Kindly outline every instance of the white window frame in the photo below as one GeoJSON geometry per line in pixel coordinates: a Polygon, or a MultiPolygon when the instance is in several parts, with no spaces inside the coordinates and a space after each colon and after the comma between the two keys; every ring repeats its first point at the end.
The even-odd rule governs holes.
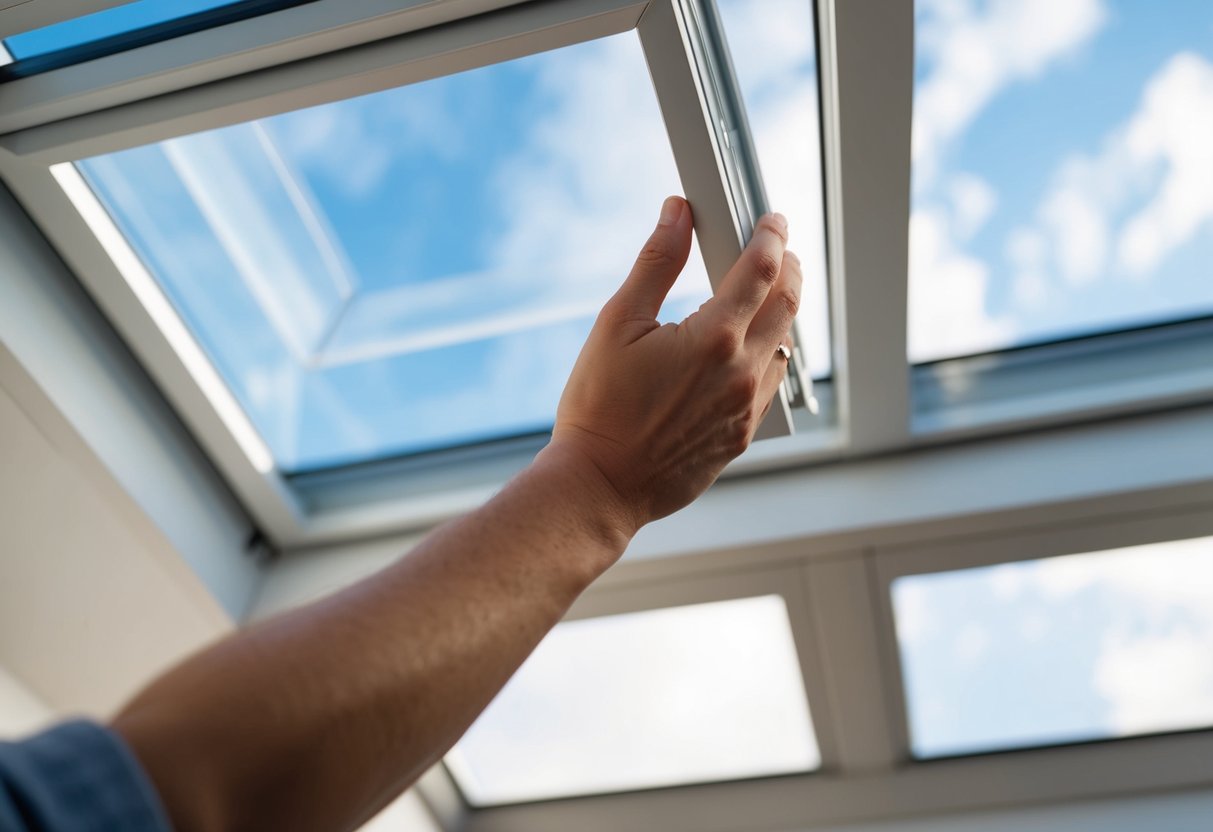
{"type": "MultiPolygon", "coordinates": [[[[267,447],[71,162],[91,156],[461,71],[637,28],[687,193],[695,207],[701,248],[710,276],[718,281],[736,259],[754,221],[735,188],[737,159],[726,151],[712,118],[713,99],[695,64],[695,47],[682,0],[551,0],[523,5],[514,0],[448,3],[442,6],[444,16],[483,12],[436,28],[433,3],[413,3],[392,13],[360,7],[361,19],[349,21],[352,5],[325,0],[244,21],[236,30],[259,43],[260,70],[196,86],[223,74],[248,70],[247,43],[222,39],[231,27],[205,31],[0,85],[0,103],[12,126],[80,111],[71,117],[20,129],[0,137],[0,173],[130,343],[275,545],[299,545],[333,533],[368,533],[388,515],[395,524],[424,522],[483,497],[486,486],[445,494],[428,502],[411,500],[331,512],[311,513],[274,465],[267,447]],[[400,31],[398,35],[338,51],[351,36],[335,41],[328,27],[312,35],[315,54],[305,60],[277,64],[297,54],[271,40],[285,36],[279,16],[299,27],[302,12],[310,12],[311,25],[332,26],[336,15],[350,29],[400,31]],[[160,91],[189,81],[194,84],[168,95],[105,106],[146,94],[157,77],[160,91]],[[202,70],[190,61],[198,50],[213,50],[225,48],[202,70]],[[138,59],[178,63],[135,75],[138,59]],[[72,90],[73,109],[65,110],[64,89],[72,90]],[[83,94],[73,84],[88,84],[83,94]]],[[[779,407],[773,408],[762,429],[765,436],[787,435],[792,431],[792,416],[782,390],[779,407]]],[[[818,435],[807,440],[810,446],[823,443],[818,435]]]]}
{"type": "Polygon", "coordinates": [[[910,754],[889,587],[900,576],[1213,535],[1213,515],[1207,505],[1138,502],[1144,507],[1134,514],[1114,512],[1084,517],[1070,508],[1070,517],[1017,532],[1012,514],[977,525],[939,524],[930,533],[943,536],[909,545],[886,544],[822,550],[781,546],[766,559],[756,552],[760,565],[750,570],[726,569],[722,558],[705,553],[680,564],[626,563],[583,596],[572,616],[633,609],[616,603],[633,591],[646,608],[683,603],[705,579],[724,587],[749,587],[752,574],[781,581],[790,603],[807,613],[792,616],[816,730],[823,749],[821,770],[807,774],[486,808],[460,814],[458,828],[478,832],[554,832],[573,828],[593,832],[624,828],[660,829],[669,832],[734,832],[739,829],[796,829],[979,810],[998,806],[1107,798],[1125,794],[1208,787],[1213,779],[1204,762],[1213,752],[1213,730],[1181,732],[919,761],[910,754]]]}

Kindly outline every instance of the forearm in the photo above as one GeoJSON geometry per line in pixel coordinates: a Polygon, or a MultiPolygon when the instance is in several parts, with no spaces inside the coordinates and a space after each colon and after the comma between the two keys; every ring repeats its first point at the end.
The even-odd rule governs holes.
{"type": "Polygon", "coordinates": [[[632,529],[594,473],[561,458],[561,449],[551,449],[480,511],[444,527],[392,567],[336,596],[256,626],[187,661],[148,688],[115,721],[151,774],[180,831],[269,828],[329,830],[354,827],[418,776],[450,747],[582,590],[621,554],[632,529]]]}

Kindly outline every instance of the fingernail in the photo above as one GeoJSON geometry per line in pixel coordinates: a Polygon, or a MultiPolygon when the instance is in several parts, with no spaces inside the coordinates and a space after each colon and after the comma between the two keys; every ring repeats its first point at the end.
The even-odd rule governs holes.
{"type": "Polygon", "coordinates": [[[788,222],[786,217],[782,213],[774,212],[771,216],[779,227],[786,233],[788,229],[788,222]]]}
{"type": "Polygon", "coordinates": [[[671,196],[664,201],[662,208],[658,224],[662,226],[667,226],[676,224],[680,217],[682,212],[682,198],[671,196]]]}

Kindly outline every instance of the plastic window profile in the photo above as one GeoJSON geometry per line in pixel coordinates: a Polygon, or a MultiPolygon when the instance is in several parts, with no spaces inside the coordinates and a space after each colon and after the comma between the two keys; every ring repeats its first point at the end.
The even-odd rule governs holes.
{"type": "MultiPolygon", "coordinates": [[[[715,0],[679,0],[702,87],[709,93],[706,97],[709,115],[723,153],[727,179],[737,220],[746,241],[752,236],[755,222],[770,209],[756,147],[728,45],[723,22],[715,0]]],[[[813,393],[812,379],[807,372],[798,321],[794,321],[792,339],[793,347],[788,376],[783,386],[788,406],[793,409],[806,409],[815,416],[821,408],[813,393]]]]}

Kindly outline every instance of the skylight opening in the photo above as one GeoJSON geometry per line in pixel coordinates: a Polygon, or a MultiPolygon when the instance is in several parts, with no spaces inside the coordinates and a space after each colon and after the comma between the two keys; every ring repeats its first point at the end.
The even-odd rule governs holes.
{"type": "Polygon", "coordinates": [[[445,760],[466,799],[479,806],[810,771],[818,767],[820,760],[785,602],[780,596],[761,596],[574,621],[556,626],[445,760]]]}
{"type": "MultiPolygon", "coordinates": [[[[560,392],[597,312],[626,275],[666,196],[682,190],[636,34],[627,33],[442,78],[80,161],[77,167],[223,378],[286,474],[549,430],[560,392]]],[[[681,320],[711,295],[697,248],[662,312],[662,320],[681,320]]]]}
{"type": "Polygon", "coordinates": [[[947,572],[903,577],[893,582],[892,594],[913,753],[920,759],[1213,727],[1213,538],[1201,538],[947,572]]]}
{"type": "Polygon", "coordinates": [[[921,363],[1213,314],[1213,285],[1206,268],[1213,256],[1213,142],[1213,9],[1201,0],[1177,0],[1163,9],[1126,0],[1075,0],[1064,4],[920,1],[916,5],[912,213],[910,232],[908,352],[911,362],[921,363]]]}

